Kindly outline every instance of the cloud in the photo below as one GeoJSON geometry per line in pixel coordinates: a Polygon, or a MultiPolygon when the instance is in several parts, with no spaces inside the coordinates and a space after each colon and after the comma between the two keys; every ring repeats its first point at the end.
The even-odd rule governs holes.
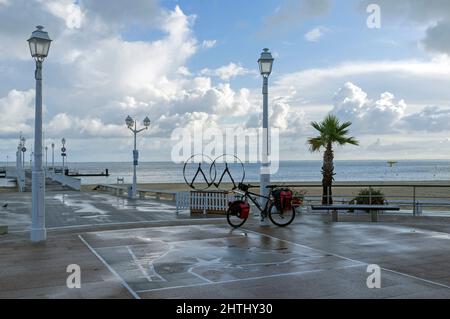
{"type": "Polygon", "coordinates": [[[20,131],[24,133],[32,133],[32,127],[29,122],[30,120],[34,119],[34,111],[35,91],[31,90],[25,91],[11,90],[6,96],[0,99],[0,138],[3,137],[18,136],[20,131]]]}
{"type": "Polygon", "coordinates": [[[332,4],[330,0],[284,0],[274,13],[266,18],[265,23],[265,30],[269,32],[275,29],[291,30],[294,27],[302,25],[306,20],[328,14],[330,12],[332,4]]]}
{"type": "Polygon", "coordinates": [[[388,89],[396,95],[408,97],[409,103],[416,105],[424,104],[433,105],[442,105],[450,99],[450,92],[448,88],[450,84],[450,63],[448,59],[434,59],[429,61],[411,60],[383,61],[360,61],[346,62],[330,67],[308,69],[298,72],[286,74],[279,76],[271,87],[271,91],[280,96],[288,96],[297,103],[305,103],[313,105],[328,104],[332,95],[346,82],[356,83],[368,90],[379,94],[388,89]],[[421,88],[421,90],[411,90],[412,87],[421,88]]]}
{"type": "Polygon", "coordinates": [[[217,40],[204,40],[202,43],[202,48],[205,49],[209,49],[215,47],[217,43],[217,40]]]}
{"type": "Polygon", "coordinates": [[[426,106],[417,112],[407,113],[408,107],[404,100],[397,100],[393,94],[388,92],[382,93],[377,100],[373,100],[369,99],[367,93],[357,86],[352,83],[348,82],[337,92],[333,100],[334,104],[331,113],[335,114],[343,121],[349,121],[353,122],[352,131],[365,134],[374,134],[383,135],[402,132],[402,133],[421,132],[450,132],[450,108],[446,108],[434,106],[426,106]]]}
{"type": "Polygon", "coordinates": [[[199,73],[202,75],[214,76],[218,77],[222,80],[227,81],[235,77],[249,74],[250,72],[249,70],[238,64],[232,62],[225,66],[223,66],[213,70],[208,69],[204,69],[199,73]]]}
{"type": "Polygon", "coordinates": [[[402,127],[409,131],[416,131],[439,132],[450,132],[450,108],[445,108],[434,106],[427,106],[419,112],[406,116],[402,120],[402,127]]]}
{"type": "MultiPolygon", "coordinates": [[[[298,137],[299,134],[306,131],[309,127],[309,123],[306,119],[306,115],[304,111],[298,108],[295,109],[290,106],[288,98],[275,98],[270,105],[269,112],[269,122],[271,127],[278,129],[281,135],[287,137],[298,137]]],[[[253,112],[248,118],[244,126],[247,128],[262,128],[262,116],[261,112],[253,112]]]]}
{"type": "Polygon", "coordinates": [[[326,28],[320,27],[316,27],[305,34],[305,39],[309,42],[318,42],[324,35],[327,30],[326,28]]]}
{"type": "Polygon", "coordinates": [[[438,53],[444,53],[450,56],[450,45],[448,40],[450,37],[450,20],[442,20],[431,26],[426,30],[426,34],[425,38],[421,42],[426,49],[433,52],[438,53]]]}
{"type": "Polygon", "coordinates": [[[352,83],[348,82],[335,94],[333,101],[334,106],[331,112],[339,117],[343,121],[348,121],[353,122],[352,129],[359,132],[368,133],[372,132],[382,134],[391,133],[396,130],[395,125],[401,119],[405,112],[407,106],[403,100],[396,100],[393,94],[386,92],[381,94],[378,100],[375,101],[368,99],[367,94],[360,88],[352,83]]]}
{"type": "MultiPolygon", "coordinates": [[[[425,37],[419,43],[427,50],[433,53],[442,53],[450,55],[450,47],[447,40],[450,36],[450,2],[445,0],[397,0],[393,1],[389,0],[378,0],[376,4],[380,5],[383,19],[395,23],[404,23],[417,26],[421,28],[425,28],[425,37]]],[[[367,5],[374,2],[371,0],[363,0],[360,6],[364,10],[367,5]]]]}
{"type": "Polygon", "coordinates": [[[161,9],[158,4],[159,0],[133,0],[124,10],[124,4],[123,0],[110,0],[106,1],[92,0],[79,0],[80,6],[97,26],[101,25],[109,29],[122,29],[127,28],[131,25],[136,25],[153,26],[159,21],[161,9]]]}

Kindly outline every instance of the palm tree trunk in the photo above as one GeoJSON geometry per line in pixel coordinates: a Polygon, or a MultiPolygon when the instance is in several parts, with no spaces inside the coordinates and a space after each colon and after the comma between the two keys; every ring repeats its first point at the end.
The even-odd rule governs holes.
{"type": "Polygon", "coordinates": [[[323,188],[322,205],[329,205],[333,204],[332,193],[332,189],[331,189],[334,176],[334,167],[333,163],[334,157],[334,153],[332,149],[332,145],[333,144],[329,143],[326,148],[323,158],[323,162],[322,173],[323,177],[322,184],[323,188]]]}

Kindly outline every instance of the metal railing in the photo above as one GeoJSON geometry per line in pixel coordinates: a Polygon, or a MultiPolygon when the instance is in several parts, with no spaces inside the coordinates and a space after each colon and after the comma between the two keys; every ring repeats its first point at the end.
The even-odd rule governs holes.
{"type": "MultiPolygon", "coordinates": [[[[349,204],[356,198],[363,199],[367,199],[367,204],[372,204],[376,203],[376,199],[384,198],[384,204],[392,204],[400,206],[403,211],[411,210],[413,215],[422,215],[426,208],[432,208],[434,211],[439,210],[439,212],[450,215],[450,185],[444,184],[422,183],[418,184],[408,183],[343,183],[334,185],[331,189],[335,191],[344,188],[351,188],[355,190],[364,189],[370,190],[368,195],[359,195],[358,191],[353,194],[349,194],[336,192],[332,197],[334,203],[349,204]],[[376,195],[375,190],[381,190],[384,195],[376,195]],[[371,191],[375,191],[372,196],[371,191]],[[408,192],[411,194],[403,195],[408,192]],[[397,191],[401,188],[401,192],[397,191]],[[438,194],[433,194],[434,191],[438,194]]],[[[305,194],[305,204],[308,205],[322,203],[323,195],[311,195],[305,194]]],[[[321,184],[296,184],[289,186],[295,189],[307,189],[322,188],[321,184]]]]}

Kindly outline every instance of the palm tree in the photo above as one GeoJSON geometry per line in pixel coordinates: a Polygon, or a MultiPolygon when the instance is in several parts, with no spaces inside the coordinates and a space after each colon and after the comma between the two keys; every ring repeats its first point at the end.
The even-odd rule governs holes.
{"type": "Polygon", "coordinates": [[[353,124],[350,122],[340,123],[339,119],[334,115],[329,114],[322,122],[311,122],[312,127],[318,131],[320,135],[316,137],[308,138],[308,142],[311,152],[317,152],[324,148],[322,173],[323,177],[322,184],[323,189],[322,204],[325,205],[333,203],[331,186],[334,179],[334,166],[333,162],[334,158],[333,145],[336,144],[342,146],[348,144],[359,146],[359,141],[352,137],[348,137],[349,130],[347,129],[353,124]]]}

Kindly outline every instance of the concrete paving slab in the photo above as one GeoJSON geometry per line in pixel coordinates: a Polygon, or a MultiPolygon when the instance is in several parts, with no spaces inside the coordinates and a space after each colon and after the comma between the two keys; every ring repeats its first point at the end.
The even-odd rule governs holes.
{"type": "Polygon", "coordinates": [[[206,225],[198,226],[171,227],[90,233],[82,237],[104,262],[109,265],[136,295],[143,298],[324,298],[395,298],[407,295],[438,295],[442,298],[450,298],[450,289],[441,284],[389,270],[383,270],[382,289],[368,289],[366,282],[368,275],[366,262],[350,258],[310,247],[306,245],[276,238],[272,236],[251,230],[232,230],[225,226],[206,225]]]}
{"type": "MultiPolygon", "coordinates": [[[[67,191],[63,192],[46,192],[46,228],[51,229],[61,229],[81,226],[122,224],[138,222],[167,221],[195,219],[224,218],[220,216],[206,216],[202,215],[192,216],[186,211],[176,214],[176,208],[173,203],[148,200],[131,200],[106,194],[94,192],[82,192],[67,191]]],[[[0,202],[9,204],[7,208],[0,208],[0,225],[9,226],[9,232],[27,231],[31,224],[31,193],[0,193],[0,202]]]]}
{"type": "Polygon", "coordinates": [[[289,228],[260,227],[257,218],[249,220],[243,229],[231,230],[224,219],[191,218],[189,214],[176,215],[173,206],[152,201],[130,201],[105,194],[65,192],[47,194],[47,223],[50,227],[47,244],[31,245],[28,240],[29,214],[31,203],[30,194],[0,194],[0,200],[9,202],[8,210],[0,209],[0,223],[8,223],[12,232],[0,238],[0,298],[225,298],[450,298],[450,219],[397,217],[376,224],[358,221],[330,223],[327,215],[300,215],[289,228]],[[82,289],[71,290],[65,286],[67,264],[79,264],[82,269],[82,289]],[[378,264],[382,269],[382,289],[367,289],[367,264],[378,264]]]}

